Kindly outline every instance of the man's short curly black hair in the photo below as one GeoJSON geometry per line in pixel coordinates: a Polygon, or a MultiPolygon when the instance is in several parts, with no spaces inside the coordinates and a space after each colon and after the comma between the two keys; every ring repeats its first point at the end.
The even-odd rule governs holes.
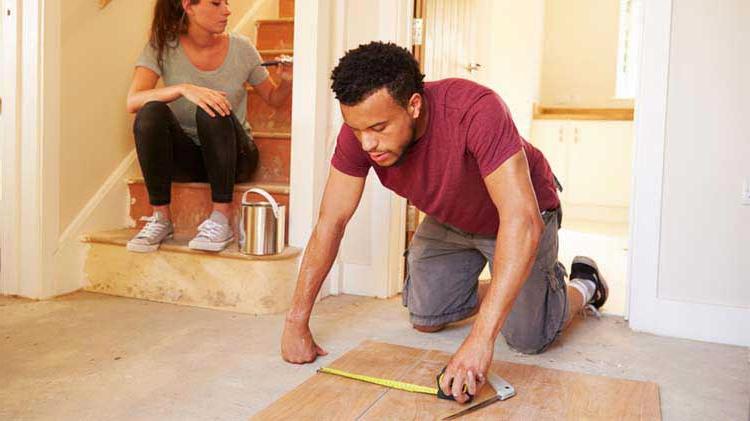
{"type": "Polygon", "coordinates": [[[387,43],[374,41],[348,51],[340,60],[338,65],[332,70],[332,89],[335,93],[336,97],[342,104],[351,106],[359,103],[381,88],[386,87],[393,98],[400,104],[405,107],[410,97],[415,93],[423,94],[423,83],[424,75],[420,72],[419,64],[409,51],[393,43],[387,43]]]}

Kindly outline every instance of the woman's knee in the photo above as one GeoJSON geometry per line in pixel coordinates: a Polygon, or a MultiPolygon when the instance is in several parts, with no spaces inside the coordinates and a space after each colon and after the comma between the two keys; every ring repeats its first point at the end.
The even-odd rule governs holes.
{"type": "Polygon", "coordinates": [[[196,124],[199,132],[208,130],[212,132],[217,131],[225,131],[233,129],[233,114],[222,116],[217,113],[213,117],[200,107],[196,107],[196,124]]]}
{"type": "Polygon", "coordinates": [[[158,101],[152,101],[143,105],[136,115],[134,123],[134,133],[138,136],[150,133],[163,127],[168,121],[171,111],[166,103],[158,101]]]}

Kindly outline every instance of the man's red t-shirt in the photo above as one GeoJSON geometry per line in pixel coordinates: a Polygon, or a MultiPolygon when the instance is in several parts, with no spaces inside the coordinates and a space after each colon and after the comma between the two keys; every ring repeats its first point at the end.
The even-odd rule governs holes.
{"type": "Polygon", "coordinates": [[[540,210],[556,209],[560,204],[550,166],[542,153],[519,135],[506,105],[495,92],[474,82],[462,79],[447,79],[425,83],[425,95],[429,109],[429,121],[424,135],[414,143],[397,165],[389,167],[379,167],[361,147],[351,128],[344,124],[340,131],[331,165],[349,176],[365,177],[372,166],[383,185],[413,203],[417,208],[441,222],[471,233],[495,236],[499,226],[498,212],[488,193],[483,179],[499,167],[510,157],[524,148],[529,166],[531,178],[540,210]]]}

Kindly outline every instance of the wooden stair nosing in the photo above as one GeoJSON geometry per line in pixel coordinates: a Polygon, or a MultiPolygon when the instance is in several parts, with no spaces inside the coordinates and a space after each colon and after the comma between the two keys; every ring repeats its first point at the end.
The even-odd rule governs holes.
{"type": "Polygon", "coordinates": [[[295,20],[294,17],[279,17],[281,18],[263,19],[259,19],[255,21],[256,25],[267,24],[275,24],[294,23],[295,20]]]}
{"type": "Polygon", "coordinates": [[[285,131],[279,132],[253,131],[253,139],[263,138],[270,139],[291,139],[291,133],[285,131]]]}
{"type": "MultiPolygon", "coordinates": [[[[207,256],[214,256],[220,258],[236,259],[248,261],[267,261],[288,260],[296,257],[301,253],[301,249],[295,247],[287,246],[282,253],[276,255],[262,256],[248,255],[244,254],[239,251],[235,242],[222,252],[209,252],[190,249],[187,245],[191,237],[183,233],[177,233],[174,239],[164,241],[159,249],[164,251],[207,256]]],[[[97,232],[83,235],[80,239],[82,242],[90,244],[102,244],[120,246],[126,247],[127,243],[138,231],[138,229],[125,229],[97,232]]]]}
{"type": "MultiPolygon", "coordinates": [[[[290,188],[288,183],[266,182],[246,182],[244,183],[236,183],[234,187],[234,192],[243,192],[250,188],[257,187],[261,188],[270,193],[285,195],[290,195],[290,188]]],[[[175,182],[174,185],[183,186],[189,188],[208,188],[209,183],[193,182],[189,182],[185,183],[175,182]]],[[[141,177],[139,178],[132,178],[126,181],[128,185],[139,184],[145,184],[145,180],[141,177]]]]}
{"type": "Polygon", "coordinates": [[[266,55],[293,55],[294,49],[293,51],[293,47],[288,49],[270,49],[258,50],[258,51],[261,56],[266,55]]]}

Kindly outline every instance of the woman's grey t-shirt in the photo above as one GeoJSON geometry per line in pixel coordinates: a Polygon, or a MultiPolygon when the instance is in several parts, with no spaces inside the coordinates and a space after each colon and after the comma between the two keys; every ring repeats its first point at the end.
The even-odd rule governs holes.
{"type": "MultiPolygon", "coordinates": [[[[262,61],[259,53],[247,37],[229,32],[229,47],[223,64],[215,70],[203,71],[195,67],[187,57],[180,43],[173,48],[165,49],[163,57],[163,68],[158,65],[156,50],[147,43],[135,65],[152,70],[163,79],[165,86],[187,83],[215,90],[226,92],[234,113],[240,122],[249,130],[249,125],[246,120],[247,100],[248,96],[244,86],[245,81],[254,86],[264,82],[269,76],[267,69],[260,65],[262,61]]],[[[183,129],[199,145],[195,115],[197,106],[185,98],[182,97],[168,104],[183,129]]]]}

